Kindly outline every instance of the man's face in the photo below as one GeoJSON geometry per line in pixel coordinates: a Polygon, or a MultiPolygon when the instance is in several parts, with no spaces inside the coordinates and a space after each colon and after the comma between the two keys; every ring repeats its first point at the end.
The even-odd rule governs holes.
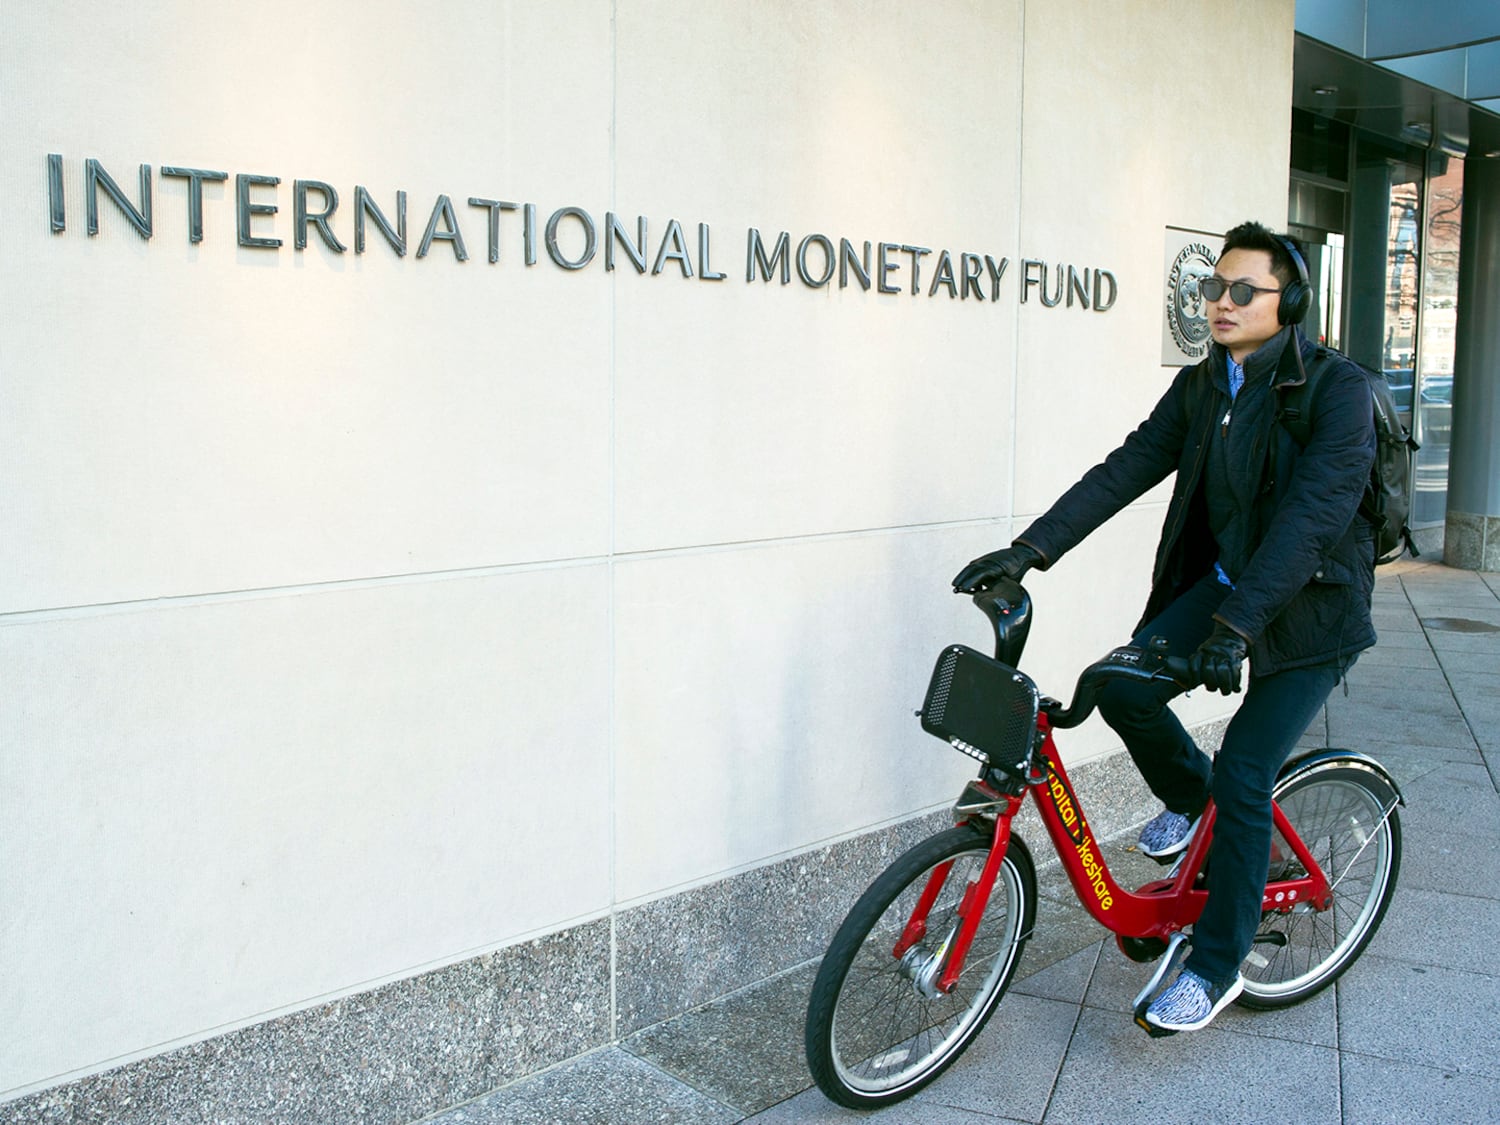
{"type": "Polygon", "coordinates": [[[1207,303],[1207,317],[1213,339],[1228,349],[1238,363],[1281,331],[1277,314],[1280,292],[1256,292],[1248,305],[1241,306],[1234,304],[1228,286],[1236,282],[1245,282],[1261,290],[1280,290],[1282,284],[1271,271],[1271,255],[1264,250],[1234,249],[1225,253],[1217,263],[1213,274],[1227,285],[1219,300],[1207,303]]]}

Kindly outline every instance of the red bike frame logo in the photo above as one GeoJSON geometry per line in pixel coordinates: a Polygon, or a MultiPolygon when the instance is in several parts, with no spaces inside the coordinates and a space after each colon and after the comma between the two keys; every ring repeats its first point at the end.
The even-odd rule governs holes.
{"type": "Polygon", "coordinates": [[[1101,909],[1108,910],[1114,903],[1103,865],[1096,855],[1094,843],[1067,779],[1059,773],[1053,762],[1049,759],[1047,765],[1048,790],[1053,806],[1064,829],[1073,844],[1087,884],[1091,887],[1101,909]]]}
{"type": "Polygon", "coordinates": [[[1049,760],[1047,777],[1049,791],[1055,808],[1075,846],[1084,844],[1086,836],[1086,827],[1077,810],[1077,801],[1067,781],[1059,775],[1053,763],[1049,760]]]}

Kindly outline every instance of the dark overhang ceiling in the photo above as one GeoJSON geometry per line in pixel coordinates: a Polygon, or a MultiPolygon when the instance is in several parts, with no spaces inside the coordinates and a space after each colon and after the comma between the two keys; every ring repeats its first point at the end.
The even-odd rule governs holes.
{"type": "Polygon", "coordinates": [[[1500,157],[1500,0],[1297,0],[1294,72],[1294,105],[1388,136],[1454,153],[1500,157]]]}

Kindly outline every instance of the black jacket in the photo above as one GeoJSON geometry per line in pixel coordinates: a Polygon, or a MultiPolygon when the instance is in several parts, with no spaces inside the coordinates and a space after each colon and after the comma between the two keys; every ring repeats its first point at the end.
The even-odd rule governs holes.
{"type": "Polygon", "coordinates": [[[1266,393],[1242,397],[1229,430],[1221,428],[1230,406],[1224,350],[1215,344],[1203,362],[1181,369],[1147,419],[1017,538],[1039,551],[1047,567],[1113,515],[1175,471],[1176,479],[1156,557],[1152,589],[1138,630],[1220,561],[1236,585],[1214,616],[1250,640],[1251,667],[1259,674],[1335,660],[1342,664],[1376,641],[1370,614],[1374,561],[1373,530],[1357,510],[1374,461],[1375,441],[1370,393],[1363,372],[1339,355],[1327,360],[1311,405],[1311,436],[1303,448],[1275,418],[1279,388],[1302,382],[1317,347],[1288,327],[1246,360],[1247,384],[1267,379],[1266,393]],[[1211,435],[1220,426],[1226,459],[1215,479],[1215,504],[1221,520],[1226,503],[1237,513],[1224,543],[1215,541],[1203,488],[1211,435]]]}

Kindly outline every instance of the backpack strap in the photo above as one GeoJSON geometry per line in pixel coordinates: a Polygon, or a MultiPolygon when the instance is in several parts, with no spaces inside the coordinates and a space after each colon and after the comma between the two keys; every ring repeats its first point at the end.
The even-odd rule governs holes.
{"type": "MultiPolygon", "coordinates": [[[[1311,439],[1311,433],[1314,397],[1321,382],[1321,375],[1330,365],[1331,353],[1323,347],[1318,347],[1311,358],[1311,362],[1304,366],[1305,381],[1296,385],[1280,389],[1275,419],[1288,431],[1300,447],[1305,447],[1311,439]]],[[[1295,347],[1298,342],[1294,339],[1290,346],[1295,347]]]]}

